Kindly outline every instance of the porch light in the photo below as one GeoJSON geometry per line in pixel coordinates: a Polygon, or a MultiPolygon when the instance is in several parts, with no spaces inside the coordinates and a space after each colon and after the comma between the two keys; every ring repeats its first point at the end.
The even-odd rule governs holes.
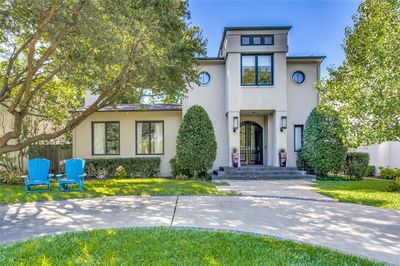
{"type": "Polygon", "coordinates": [[[239,122],[239,121],[237,116],[234,116],[233,119],[233,132],[236,132],[238,129],[239,124],[238,126],[239,122]]]}
{"type": "Polygon", "coordinates": [[[287,117],[285,116],[281,116],[280,131],[283,132],[283,129],[287,129],[287,117]]]}

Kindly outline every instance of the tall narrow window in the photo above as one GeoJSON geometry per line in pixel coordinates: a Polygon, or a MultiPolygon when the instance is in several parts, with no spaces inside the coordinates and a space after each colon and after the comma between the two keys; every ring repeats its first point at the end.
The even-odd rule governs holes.
{"type": "Polygon", "coordinates": [[[164,123],[161,121],[141,121],[136,123],[136,154],[164,154],[164,123]]]}
{"type": "Polygon", "coordinates": [[[268,85],[272,84],[272,65],[271,56],[267,55],[263,56],[258,56],[258,85],[268,85]]]}
{"type": "Polygon", "coordinates": [[[247,85],[255,85],[256,83],[256,56],[250,55],[252,56],[244,55],[242,57],[242,84],[247,85]]]}
{"type": "Polygon", "coordinates": [[[303,130],[304,126],[302,125],[295,125],[294,128],[294,151],[297,152],[302,148],[303,138],[303,130]]]}
{"type": "Polygon", "coordinates": [[[241,75],[241,84],[244,86],[254,85],[255,86],[262,86],[273,85],[273,55],[270,54],[266,55],[242,55],[241,60],[242,64],[241,75]]]}
{"type": "Polygon", "coordinates": [[[92,155],[116,155],[120,154],[120,127],[119,122],[92,122],[92,155]]]}

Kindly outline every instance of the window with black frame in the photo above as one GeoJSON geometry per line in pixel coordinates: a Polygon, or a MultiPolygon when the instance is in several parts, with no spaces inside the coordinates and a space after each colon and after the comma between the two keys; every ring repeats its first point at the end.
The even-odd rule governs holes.
{"type": "Polygon", "coordinates": [[[141,155],[159,155],[164,153],[164,121],[137,121],[136,124],[136,154],[141,155]]]}
{"type": "Polygon", "coordinates": [[[253,55],[243,54],[241,57],[241,86],[266,86],[273,85],[273,54],[263,54],[253,55]]]}
{"type": "Polygon", "coordinates": [[[302,125],[295,125],[294,128],[294,151],[297,152],[301,150],[303,141],[303,132],[304,126],[302,125]]]}
{"type": "Polygon", "coordinates": [[[92,155],[116,155],[120,154],[120,126],[119,122],[92,122],[92,155]]]}
{"type": "Polygon", "coordinates": [[[273,45],[274,43],[274,36],[272,35],[242,35],[241,38],[241,45],[244,46],[250,46],[255,45],[253,46],[262,45],[273,45]]]}

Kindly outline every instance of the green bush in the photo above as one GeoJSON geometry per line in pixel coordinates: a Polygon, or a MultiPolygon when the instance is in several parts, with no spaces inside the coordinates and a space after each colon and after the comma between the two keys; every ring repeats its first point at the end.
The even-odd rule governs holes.
{"type": "Polygon", "coordinates": [[[217,144],[213,125],[207,113],[204,108],[198,105],[194,105],[188,109],[184,117],[178,134],[177,141],[176,167],[179,171],[188,172],[190,177],[199,178],[210,170],[216,158],[217,144]]]}
{"type": "Polygon", "coordinates": [[[18,172],[10,171],[3,171],[1,172],[0,173],[0,184],[7,185],[18,185],[23,183],[22,174],[18,172]]]}
{"type": "Polygon", "coordinates": [[[86,172],[88,176],[93,177],[99,178],[120,176],[124,174],[128,177],[150,177],[157,176],[160,170],[160,158],[156,157],[135,157],[133,158],[106,158],[86,159],[86,172]],[[120,171],[117,171],[118,167],[120,171]]]}
{"type": "Polygon", "coordinates": [[[397,179],[400,179],[400,169],[396,168],[388,168],[380,167],[379,169],[380,174],[379,172],[380,177],[387,179],[393,180],[397,179]]]}
{"type": "Polygon", "coordinates": [[[392,180],[390,181],[388,186],[386,190],[386,191],[391,192],[399,192],[400,190],[400,179],[398,178],[394,180],[392,180]]]}
{"type": "Polygon", "coordinates": [[[345,164],[344,169],[345,174],[350,177],[354,178],[357,180],[361,180],[367,173],[369,161],[369,155],[368,153],[356,152],[348,152],[347,155],[345,164]]]}
{"type": "Polygon", "coordinates": [[[370,177],[375,176],[376,170],[375,166],[371,165],[368,165],[366,176],[370,177]]]}
{"type": "Polygon", "coordinates": [[[184,175],[188,176],[190,174],[188,170],[182,169],[180,167],[177,163],[176,160],[176,158],[172,158],[170,161],[170,163],[171,173],[173,177],[177,177],[179,175],[184,175]]]}
{"type": "Polygon", "coordinates": [[[296,165],[299,170],[306,171],[308,173],[313,173],[313,171],[312,167],[308,165],[306,159],[304,157],[302,150],[300,149],[297,153],[296,165]]]}
{"type": "Polygon", "coordinates": [[[315,174],[322,176],[324,176],[330,173],[337,173],[342,171],[346,157],[347,149],[343,141],[344,134],[344,130],[336,112],[322,107],[316,107],[310,114],[306,121],[303,140],[302,155],[308,166],[312,168],[315,174]]]}

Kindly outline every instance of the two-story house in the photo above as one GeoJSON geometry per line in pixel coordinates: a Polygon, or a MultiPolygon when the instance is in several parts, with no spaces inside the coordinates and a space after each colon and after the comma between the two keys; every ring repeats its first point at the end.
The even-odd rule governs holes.
{"type": "MultiPolygon", "coordinates": [[[[288,153],[287,166],[296,166],[296,151],[301,148],[304,124],[310,112],[318,103],[318,94],[314,87],[319,78],[320,65],[325,56],[288,56],[288,34],[291,27],[226,27],[224,31],[217,57],[198,58],[201,67],[200,85],[193,85],[180,104],[166,104],[144,105],[130,104],[104,108],[92,115],[77,127],[73,133],[73,156],[82,158],[105,157],[131,157],[156,156],[161,158],[161,176],[170,176],[169,160],[175,156],[176,148],[176,139],[183,116],[190,106],[197,104],[205,108],[213,122],[218,146],[214,168],[231,165],[231,151],[235,146],[240,152],[240,165],[256,165],[279,166],[279,151],[284,148],[288,153]]],[[[90,104],[95,96],[87,95],[86,104],[90,104]]]]}

